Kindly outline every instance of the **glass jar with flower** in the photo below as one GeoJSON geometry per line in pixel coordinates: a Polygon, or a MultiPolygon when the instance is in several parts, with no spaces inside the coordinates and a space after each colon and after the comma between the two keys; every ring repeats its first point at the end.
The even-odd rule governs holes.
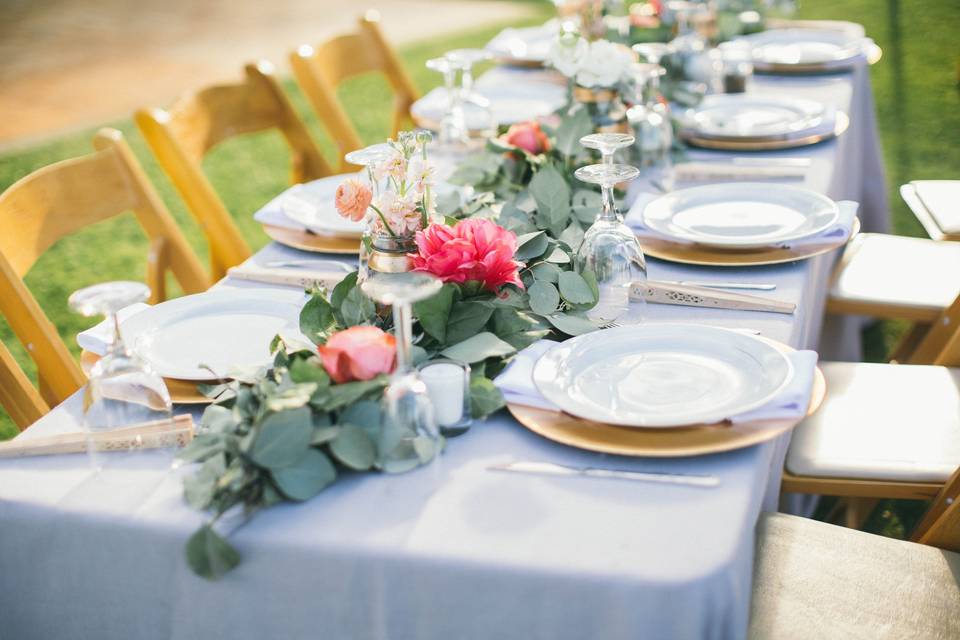
{"type": "Polygon", "coordinates": [[[629,126],[626,116],[626,108],[621,95],[621,83],[628,68],[635,60],[635,54],[627,47],[605,40],[589,42],[576,33],[566,32],[560,34],[552,46],[550,56],[550,64],[570,80],[570,106],[578,104],[586,108],[591,118],[595,133],[629,133],[629,126]]]}
{"type": "Polygon", "coordinates": [[[412,269],[408,255],[416,250],[415,237],[417,232],[428,226],[435,209],[434,190],[434,169],[429,160],[427,151],[431,136],[427,131],[401,132],[396,139],[382,145],[375,145],[348,157],[348,161],[366,166],[367,183],[354,177],[343,182],[337,190],[336,207],[341,216],[366,223],[361,248],[361,279],[365,278],[371,271],[382,273],[403,273],[412,269]]]}

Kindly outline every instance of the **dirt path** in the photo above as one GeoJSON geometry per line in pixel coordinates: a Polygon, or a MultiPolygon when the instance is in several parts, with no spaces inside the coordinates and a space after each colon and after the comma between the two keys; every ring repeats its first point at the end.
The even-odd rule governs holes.
{"type": "Polygon", "coordinates": [[[287,52],[300,43],[317,43],[336,33],[351,29],[355,20],[367,7],[380,10],[386,35],[397,44],[523,16],[525,9],[521,3],[455,0],[125,0],[0,0],[0,148],[16,147],[52,135],[126,115],[140,106],[166,103],[181,92],[219,80],[237,78],[242,62],[261,57],[272,61],[285,73],[287,52]]]}

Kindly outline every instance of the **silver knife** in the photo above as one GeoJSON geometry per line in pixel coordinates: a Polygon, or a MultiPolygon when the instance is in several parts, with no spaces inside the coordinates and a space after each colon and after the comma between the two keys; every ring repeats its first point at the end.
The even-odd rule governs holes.
{"type": "Polygon", "coordinates": [[[671,284],[653,281],[636,282],[629,288],[630,299],[636,301],[643,300],[650,303],[748,311],[758,311],[791,314],[796,310],[796,304],[752,295],[723,291],[702,287],[679,284],[671,284]]]}
{"type": "Polygon", "coordinates": [[[673,284],[693,286],[710,288],[723,289],[763,290],[768,291],[775,290],[778,285],[771,283],[709,282],[690,281],[658,281],[665,284],[673,284]]]}
{"type": "Polygon", "coordinates": [[[698,475],[652,472],[644,472],[587,467],[577,467],[548,462],[526,461],[521,461],[490,466],[487,470],[555,476],[608,478],[665,484],[669,484],[702,487],[719,487],[720,481],[717,476],[709,475],[698,475]]]}

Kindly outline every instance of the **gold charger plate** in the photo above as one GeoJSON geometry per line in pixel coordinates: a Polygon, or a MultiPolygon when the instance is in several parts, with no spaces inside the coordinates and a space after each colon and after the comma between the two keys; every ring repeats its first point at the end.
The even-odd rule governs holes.
{"type": "Polygon", "coordinates": [[[262,224],[263,230],[271,239],[281,244],[297,249],[312,252],[343,254],[358,254],[360,246],[361,239],[330,235],[320,235],[304,231],[289,229],[267,224],[262,224]]]}
{"type": "Polygon", "coordinates": [[[842,111],[837,111],[835,125],[832,131],[815,134],[793,139],[765,140],[754,140],[716,139],[699,137],[691,133],[681,132],[681,137],[686,143],[702,148],[718,150],[753,151],[782,150],[808,146],[837,137],[846,131],[850,123],[848,115],[842,111]]]}
{"type": "MultiPolygon", "coordinates": [[[[695,244],[687,244],[653,237],[640,239],[641,248],[645,256],[678,263],[707,266],[730,267],[757,266],[787,263],[810,258],[840,248],[842,244],[809,245],[791,248],[723,249],[695,244]]],[[[854,218],[849,241],[859,233],[861,226],[859,218],[854,218]]]]}
{"type": "MultiPolygon", "coordinates": [[[[855,60],[848,65],[837,67],[829,67],[819,63],[815,64],[790,64],[754,62],[754,72],[761,74],[792,75],[819,75],[843,73],[850,71],[856,64],[855,60]]],[[[882,49],[874,43],[864,54],[868,65],[875,65],[882,57],[882,49]]]]}
{"type": "MultiPolygon", "coordinates": [[[[516,420],[526,428],[546,438],[572,447],[609,454],[650,457],[679,457],[712,454],[753,446],[776,437],[794,427],[796,420],[770,420],[739,424],[725,423],[665,429],[649,429],[617,426],[585,420],[564,413],[511,404],[506,407],[516,420]]],[[[815,375],[807,417],[816,412],[826,397],[826,381],[818,366],[815,375]]],[[[761,338],[784,351],[793,351],[790,347],[772,340],[761,338]]]]}
{"type": "MultiPolygon", "coordinates": [[[[178,404],[211,404],[213,400],[199,392],[197,388],[197,382],[177,379],[163,378],[173,403],[178,404]]],[[[101,356],[85,350],[81,352],[80,364],[83,372],[88,375],[91,367],[99,360],[101,356]]],[[[220,381],[210,380],[209,384],[216,384],[220,381]]]]}

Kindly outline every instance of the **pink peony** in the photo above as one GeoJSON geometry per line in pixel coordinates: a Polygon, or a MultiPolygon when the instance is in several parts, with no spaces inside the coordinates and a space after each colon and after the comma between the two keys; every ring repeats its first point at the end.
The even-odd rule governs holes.
{"type": "Polygon", "coordinates": [[[502,136],[502,140],[508,144],[518,147],[534,155],[540,154],[550,150],[550,143],[546,134],[542,131],[538,122],[530,121],[531,122],[518,123],[510,126],[507,132],[502,136]]]}
{"type": "Polygon", "coordinates": [[[415,270],[428,272],[439,277],[445,282],[463,283],[472,280],[479,281],[486,290],[496,292],[502,285],[511,284],[524,288],[519,276],[519,269],[523,264],[513,259],[517,245],[516,235],[489,220],[476,218],[462,221],[452,228],[438,223],[430,225],[427,229],[416,234],[418,253],[411,256],[415,270]]]}
{"type": "Polygon", "coordinates": [[[335,198],[335,206],[340,215],[356,222],[360,222],[365,216],[373,197],[371,189],[364,183],[356,179],[347,179],[337,187],[335,198]]]}
{"type": "Polygon", "coordinates": [[[335,383],[370,380],[380,374],[389,373],[394,369],[396,354],[395,337],[378,328],[369,326],[354,326],[332,335],[325,344],[318,347],[323,366],[335,383]]]}

